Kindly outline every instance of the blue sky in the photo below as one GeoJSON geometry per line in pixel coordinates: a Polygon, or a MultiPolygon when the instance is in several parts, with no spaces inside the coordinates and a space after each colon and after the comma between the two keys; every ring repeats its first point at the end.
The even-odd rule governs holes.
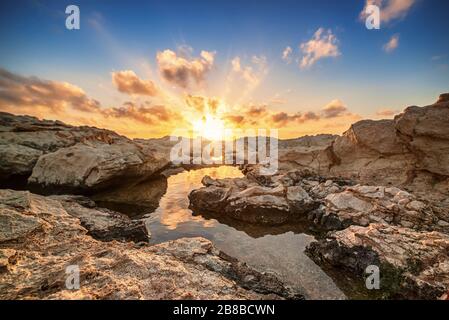
{"type": "Polygon", "coordinates": [[[175,51],[181,46],[191,46],[193,56],[198,56],[202,50],[216,52],[214,66],[207,76],[207,87],[189,89],[189,93],[216,96],[221,94],[233,58],[239,56],[242,65],[250,65],[253,56],[264,57],[266,62],[263,78],[245,99],[245,103],[268,104],[274,100],[283,102],[271,104],[270,109],[292,113],[318,110],[333,100],[338,99],[352,112],[364,117],[371,117],[380,109],[400,110],[410,104],[422,105],[432,103],[440,93],[449,91],[449,2],[444,0],[416,0],[404,15],[382,24],[380,30],[367,30],[359,17],[366,1],[266,1],[75,1],[17,0],[0,3],[0,67],[18,74],[71,83],[83,89],[87,95],[98,100],[105,106],[120,104],[128,98],[115,90],[111,82],[111,71],[134,70],[139,77],[152,80],[159,85],[165,85],[158,73],[156,53],[169,49],[175,51]],[[300,68],[298,62],[303,54],[298,46],[310,40],[319,28],[330,31],[336,39],[339,55],[320,59],[309,68],[300,68]],[[65,6],[77,3],[81,12],[81,30],[65,30],[65,6]],[[395,35],[399,36],[399,45],[389,53],[382,48],[395,35]],[[292,48],[292,62],[288,64],[282,58],[282,52],[288,46],[292,48]]]}

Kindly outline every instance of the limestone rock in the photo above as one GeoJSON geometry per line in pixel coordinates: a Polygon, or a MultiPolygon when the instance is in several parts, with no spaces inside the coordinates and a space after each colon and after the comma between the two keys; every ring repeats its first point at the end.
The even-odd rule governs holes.
{"type": "Polygon", "coordinates": [[[77,192],[104,188],[123,183],[128,179],[144,180],[163,168],[170,162],[166,159],[156,158],[149,154],[145,154],[140,150],[138,146],[127,141],[121,141],[113,144],[94,143],[96,144],[77,144],[71,147],[59,149],[58,151],[41,156],[33,169],[32,174],[29,179],[30,185],[36,185],[44,189],[49,189],[58,193],[70,191],[77,192]]]}
{"type": "MultiPolygon", "coordinates": [[[[153,246],[113,241],[103,242],[93,239],[79,222],[85,218],[84,213],[77,218],[68,213],[63,205],[57,200],[24,192],[8,190],[0,190],[0,215],[2,223],[0,230],[0,299],[257,299],[302,298],[301,294],[286,287],[273,275],[260,273],[229,257],[214,248],[211,242],[202,238],[181,239],[153,246]],[[73,290],[66,287],[68,266],[78,266],[80,274],[80,289],[73,290]]],[[[70,210],[79,210],[74,206],[70,205],[70,210]]]]}
{"type": "Polygon", "coordinates": [[[207,176],[202,180],[205,187],[192,191],[189,195],[191,207],[195,210],[227,216],[241,221],[272,225],[281,224],[307,217],[305,213],[316,208],[320,204],[314,200],[302,186],[300,182],[295,180],[301,177],[294,172],[270,176],[260,176],[255,172],[258,170],[250,170],[245,178],[225,179],[219,179],[215,180],[207,176]]]}
{"type": "Polygon", "coordinates": [[[372,186],[367,186],[358,185],[354,186],[345,187],[344,191],[330,194],[326,197],[319,216],[312,216],[315,222],[323,226],[327,224],[327,219],[333,219],[332,229],[342,229],[354,224],[364,226],[373,223],[393,224],[420,230],[434,230],[449,233],[449,228],[446,227],[446,219],[448,219],[445,211],[441,212],[438,208],[430,204],[419,200],[413,195],[407,192],[394,187],[372,186]]]}
{"type": "Polygon", "coordinates": [[[360,276],[365,276],[365,270],[367,266],[374,265],[379,267],[381,276],[380,287],[385,292],[389,292],[389,297],[425,299],[437,299],[449,290],[449,235],[437,232],[417,231],[407,228],[382,224],[371,224],[365,227],[359,226],[351,226],[344,230],[335,232],[326,239],[311,243],[307,249],[307,253],[316,261],[345,269],[360,276]]]}

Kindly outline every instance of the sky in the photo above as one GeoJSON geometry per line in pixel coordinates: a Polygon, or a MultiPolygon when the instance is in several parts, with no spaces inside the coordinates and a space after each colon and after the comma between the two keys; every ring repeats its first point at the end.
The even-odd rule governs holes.
{"type": "Polygon", "coordinates": [[[66,1],[18,0],[0,2],[0,110],[17,114],[28,114],[47,119],[58,119],[74,125],[89,125],[111,129],[130,137],[162,137],[180,129],[193,130],[210,138],[218,138],[222,129],[279,129],[280,138],[291,138],[309,134],[328,133],[342,134],[353,123],[362,119],[392,118],[409,105],[427,105],[436,101],[439,94],[449,91],[449,2],[445,0],[430,0],[250,1],[66,1]],[[365,10],[370,3],[380,7],[380,29],[367,30],[365,10]],[[80,30],[66,29],[66,6],[76,4],[80,11],[80,30]]]}

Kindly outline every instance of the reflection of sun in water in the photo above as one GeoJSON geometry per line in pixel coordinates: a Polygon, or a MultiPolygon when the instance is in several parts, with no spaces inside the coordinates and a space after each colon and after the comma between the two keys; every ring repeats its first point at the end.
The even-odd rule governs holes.
{"type": "Polygon", "coordinates": [[[201,119],[197,120],[193,122],[193,129],[195,133],[199,136],[203,137],[210,140],[221,140],[223,136],[224,130],[225,128],[223,120],[208,114],[201,119]]]}

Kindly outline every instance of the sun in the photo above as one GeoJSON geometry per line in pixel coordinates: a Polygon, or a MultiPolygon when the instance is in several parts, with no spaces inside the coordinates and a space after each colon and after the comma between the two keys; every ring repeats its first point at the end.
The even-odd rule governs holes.
{"type": "Polygon", "coordinates": [[[222,140],[225,128],[223,120],[217,117],[208,114],[199,119],[193,122],[193,129],[196,135],[203,137],[209,140],[222,140]]]}

